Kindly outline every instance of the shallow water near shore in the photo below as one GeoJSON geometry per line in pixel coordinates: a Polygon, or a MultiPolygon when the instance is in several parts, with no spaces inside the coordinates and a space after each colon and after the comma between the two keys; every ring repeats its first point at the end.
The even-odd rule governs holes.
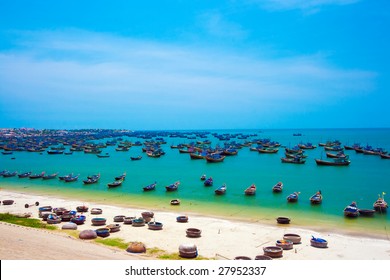
{"type": "MultiPolygon", "coordinates": [[[[361,217],[354,219],[343,218],[343,208],[352,201],[356,201],[359,208],[372,209],[372,204],[382,192],[390,193],[390,182],[388,174],[390,167],[390,160],[384,160],[377,156],[369,156],[350,151],[345,152],[350,155],[351,165],[346,167],[331,167],[317,166],[313,158],[325,158],[325,153],[322,147],[306,151],[308,158],[304,165],[282,164],[280,159],[284,154],[284,149],[280,148],[278,154],[261,154],[251,151],[246,147],[240,149],[237,156],[226,157],[223,163],[211,164],[203,160],[191,160],[188,154],[180,154],[178,150],[169,148],[171,144],[188,143],[195,140],[176,138],[164,138],[168,143],[162,146],[166,154],[160,158],[150,158],[143,154],[140,146],[134,146],[127,152],[117,152],[112,145],[104,149],[103,153],[110,153],[110,158],[99,158],[95,155],[76,151],[71,155],[49,155],[45,153],[14,152],[13,155],[0,155],[0,169],[21,172],[30,171],[37,173],[44,171],[48,174],[58,172],[62,175],[70,173],[81,174],[77,182],[65,183],[57,179],[51,180],[11,178],[0,178],[1,187],[5,189],[47,195],[67,197],[110,204],[114,204],[187,213],[195,213],[237,219],[244,219],[275,224],[277,216],[287,216],[291,218],[294,225],[313,228],[322,228],[332,231],[336,229],[363,235],[370,234],[386,238],[390,219],[389,214],[375,214],[373,218],[361,217]],[[124,172],[128,173],[126,179],[120,187],[108,189],[107,184],[124,172]],[[322,205],[311,205],[308,198],[319,190],[323,193],[324,199],[322,205]],[[81,182],[88,176],[101,173],[101,179],[97,184],[85,185],[81,182]],[[214,187],[205,187],[199,178],[203,173],[214,178],[214,187]],[[256,196],[245,196],[243,192],[252,183],[257,184],[256,196]],[[295,191],[300,192],[299,201],[295,203],[287,203],[286,196],[295,191]],[[167,192],[164,187],[176,181],[182,182],[177,192],[167,192]],[[279,181],[284,182],[284,191],[279,194],[272,193],[272,186],[279,181]],[[215,195],[214,190],[225,182],[228,187],[225,195],[215,195]],[[142,187],[155,182],[157,182],[156,191],[143,192],[142,187]],[[171,206],[169,202],[177,198],[181,200],[181,206],[171,206]],[[130,156],[144,156],[141,161],[131,161],[130,156]]],[[[339,140],[344,144],[351,145],[356,142],[390,150],[390,129],[330,129],[326,130],[299,130],[227,131],[231,133],[258,134],[248,139],[269,138],[287,147],[291,147],[301,142],[311,142],[315,145],[328,140],[339,140]],[[292,134],[297,132],[302,133],[298,138],[292,134]]],[[[223,143],[211,135],[207,135],[214,145],[223,143]]],[[[127,138],[134,142],[141,139],[127,138]]],[[[231,139],[240,142],[245,140],[231,139]]]]}

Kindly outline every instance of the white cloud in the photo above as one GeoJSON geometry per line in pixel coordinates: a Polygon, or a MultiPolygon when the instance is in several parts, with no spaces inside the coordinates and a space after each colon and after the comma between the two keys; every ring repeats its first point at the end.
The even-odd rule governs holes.
{"type": "Polygon", "coordinates": [[[134,110],[148,118],[150,111],[158,120],[162,116],[170,116],[170,120],[178,122],[171,112],[180,112],[181,122],[195,117],[229,113],[226,121],[237,122],[236,117],[258,117],[269,118],[273,115],[280,115],[282,111],[292,112],[301,110],[301,106],[311,106],[319,102],[325,103],[338,98],[348,98],[371,91],[374,87],[375,73],[360,70],[340,69],[327,63],[323,57],[314,55],[301,57],[275,58],[205,49],[181,45],[138,40],[82,31],[69,32],[40,32],[23,35],[23,46],[13,50],[0,53],[0,106],[6,107],[17,104],[29,104],[30,109],[37,105],[41,110],[48,108],[52,111],[76,114],[82,112],[91,115],[101,112],[126,112],[134,110]]]}

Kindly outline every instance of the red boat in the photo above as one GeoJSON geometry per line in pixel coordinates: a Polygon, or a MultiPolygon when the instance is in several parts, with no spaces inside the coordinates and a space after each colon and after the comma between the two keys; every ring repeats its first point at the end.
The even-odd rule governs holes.
{"type": "Polygon", "coordinates": [[[250,186],[244,191],[245,195],[255,195],[256,191],[256,187],[255,184],[253,184],[250,186]]]}

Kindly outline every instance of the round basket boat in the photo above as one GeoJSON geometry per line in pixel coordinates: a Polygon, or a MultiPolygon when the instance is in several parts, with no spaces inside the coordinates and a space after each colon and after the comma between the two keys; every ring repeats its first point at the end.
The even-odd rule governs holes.
{"type": "Polygon", "coordinates": [[[146,247],[143,243],[139,242],[131,242],[126,250],[127,252],[134,253],[145,253],[146,251],[146,247]]]}
{"type": "Polygon", "coordinates": [[[264,254],[264,255],[268,256],[272,258],[279,258],[283,256],[283,248],[276,246],[268,246],[263,248],[264,254]]]}
{"type": "Polygon", "coordinates": [[[328,246],[328,242],[325,240],[321,238],[314,238],[314,236],[311,240],[311,246],[318,248],[327,248],[328,246]]]}
{"type": "Polygon", "coordinates": [[[69,213],[63,213],[61,216],[61,220],[64,221],[69,221],[75,216],[73,215],[72,214],[68,212],[69,213]]]}
{"type": "Polygon", "coordinates": [[[187,258],[195,258],[199,255],[198,254],[197,246],[193,244],[183,244],[179,246],[179,253],[180,257],[187,258]]]}
{"type": "Polygon", "coordinates": [[[80,232],[79,237],[81,239],[93,239],[97,238],[97,234],[95,230],[87,229],[89,230],[84,230],[80,232]]]}
{"type": "Polygon", "coordinates": [[[142,212],[141,214],[143,219],[144,219],[146,223],[150,222],[153,217],[154,217],[154,213],[152,212],[142,212]]]}
{"type": "Polygon", "coordinates": [[[273,259],[269,256],[265,255],[257,255],[255,258],[255,260],[271,260],[273,259]]]}
{"type": "Polygon", "coordinates": [[[3,205],[12,205],[14,202],[14,200],[3,200],[3,205]]]}
{"type": "Polygon", "coordinates": [[[91,214],[96,215],[102,214],[103,210],[99,208],[92,208],[90,212],[91,214]]]}
{"type": "Polygon", "coordinates": [[[176,216],[176,221],[180,223],[184,223],[188,222],[188,216],[178,216],[177,218],[176,216]]]}
{"type": "Polygon", "coordinates": [[[288,234],[284,234],[283,237],[284,240],[288,240],[293,242],[293,244],[300,244],[301,242],[301,236],[297,234],[287,233],[288,234]]]}
{"type": "Polygon", "coordinates": [[[104,237],[108,237],[110,234],[110,229],[106,227],[104,228],[102,228],[96,229],[96,232],[97,236],[104,237]]]}
{"type": "Polygon", "coordinates": [[[249,257],[245,256],[237,256],[233,259],[236,260],[253,260],[249,257]]]}
{"type": "Polygon", "coordinates": [[[196,228],[188,228],[186,231],[186,233],[187,237],[196,238],[200,237],[201,235],[201,230],[196,228]]]}
{"type": "Polygon", "coordinates": [[[145,226],[145,219],[140,217],[141,218],[133,219],[132,222],[132,226],[136,227],[140,227],[145,226]]]}
{"type": "Polygon", "coordinates": [[[131,225],[134,219],[136,219],[136,217],[125,217],[123,222],[125,223],[123,224],[127,224],[131,225]]]}
{"type": "Polygon", "coordinates": [[[106,224],[106,218],[93,218],[91,221],[93,226],[102,226],[106,224]]]}
{"type": "Polygon", "coordinates": [[[39,207],[38,211],[41,212],[51,212],[53,210],[52,206],[41,206],[43,207],[39,207]]]}
{"type": "Polygon", "coordinates": [[[84,212],[88,212],[88,208],[89,209],[87,206],[83,205],[84,206],[77,206],[76,208],[77,212],[82,212],[80,213],[84,212]]]}
{"type": "Polygon", "coordinates": [[[164,225],[160,222],[149,222],[148,224],[148,228],[151,230],[162,230],[163,226],[164,225]]]}
{"type": "Polygon", "coordinates": [[[86,219],[87,218],[83,215],[76,215],[78,216],[74,216],[71,220],[71,222],[76,223],[74,224],[80,225],[84,224],[84,223],[86,219]]]}
{"type": "Polygon", "coordinates": [[[121,225],[119,224],[110,224],[108,225],[107,226],[107,227],[110,231],[110,233],[121,231],[120,230],[121,225]]]}
{"type": "Polygon", "coordinates": [[[284,250],[289,250],[293,249],[293,242],[289,240],[284,240],[285,239],[281,240],[277,240],[275,245],[282,248],[284,250]]]}
{"type": "Polygon", "coordinates": [[[65,208],[61,207],[57,207],[52,210],[56,215],[62,215],[64,212],[69,211],[65,208]]]}
{"type": "Polygon", "coordinates": [[[125,216],[123,215],[118,215],[113,218],[114,222],[124,222],[124,220],[125,216]]]}
{"type": "Polygon", "coordinates": [[[180,200],[178,199],[174,199],[170,201],[170,204],[175,206],[176,205],[180,205],[180,200]]]}
{"type": "Polygon", "coordinates": [[[48,216],[51,214],[55,214],[52,212],[40,212],[39,215],[40,219],[41,217],[43,221],[46,221],[48,216]]]}
{"type": "Polygon", "coordinates": [[[62,225],[62,230],[77,230],[77,224],[76,224],[72,222],[68,222],[70,223],[66,223],[62,225]]]}
{"type": "Polygon", "coordinates": [[[278,224],[289,224],[291,220],[287,217],[279,217],[276,219],[278,224]]]}
{"type": "Polygon", "coordinates": [[[47,223],[50,224],[56,224],[61,223],[61,217],[58,216],[54,214],[49,214],[51,215],[48,215],[47,219],[47,223]]]}

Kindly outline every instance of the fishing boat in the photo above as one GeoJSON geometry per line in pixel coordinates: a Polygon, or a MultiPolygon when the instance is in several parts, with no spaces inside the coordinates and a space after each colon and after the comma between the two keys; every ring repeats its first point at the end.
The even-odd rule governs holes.
{"type": "Polygon", "coordinates": [[[299,156],[296,156],[292,158],[281,158],[282,163],[287,163],[300,164],[304,164],[306,160],[306,159],[303,158],[299,156]]]}
{"type": "Polygon", "coordinates": [[[206,157],[207,162],[212,163],[224,162],[222,161],[224,160],[226,156],[216,153],[215,154],[211,154],[206,156],[205,159],[206,157]]]}
{"type": "Polygon", "coordinates": [[[212,186],[213,185],[213,181],[212,177],[209,178],[204,181],[204,186],[212,186]]]}
{"type": "Polygon", "coordinates": [[[106,154],[97,154],[97,157],[100,158],[106,158],[110,157],[109,153],[104,153],[106,154]]]}
{"type": "Polygon", "coordinates": [[[58,172],[56,173],[51,174],[47,175],[45,175],[41,178],[45,180],[52,179],[56,178],[59,173],[58,172]]]}
{"type": "Polygon", "coordinates": [[[3,177],[13,177],[17,175],[17,171],[12,172],[8,171],[2,174],[3,177]]]}
{"type": "Polygon", "coordinates": [[[100,178],[100,174],[101,173],[90,176],[87,177],[87,180],[83,180],[83,183],[86,184],[93,184],[98,182],[100,178]]]}
{"type": "Polygon", "coordinates": [[[291,194],[287,197],[287,201],[290,202],[297,202],[298,200],[299,192],[295,192],[291,194]]]}
{"type": "Polygon", "coordinates": [[[190,158],[193,159],[205,159],[206,155],[205,153],[190,153],[190,158]]]}
{"type": "Polygon", "coordinates": [[[126,177],[126,173],[125,171],[122,175],[115,177],[116,182],[117,181],[120,180],[124,180],[126,177]]]}
{"type": "Polygon", "coordinates": [[[322,194],[320,190],[319,191],[314,194],[314,195],[310,197],[310,200],[311,204],[321,204],[322,202],[322,197],[323,199],[322,194]]]}
{"type": "Polygon", "coordinates": [[[277,148],[267,147],[263,147],[261,148],[257,148],[257,151],[260,153],[276,153],[280,150],[277,148]]]}
{"type": "Polygon", "coordinates": [[[226,192],[226,188],[227,190],[226,184],[224,184],[222,185],[215,190],[215,194],[219,195],[227,193],[226,192]]]}
{"type": "Polygon", "coordinates": [[[14,153],[11,151],[2,151],[2,154],[5,155],[10,155],[14,153]]]}
{"type": "Polygon", "coordinates": [[[65,180],[65,178],[69,178],[73,176],[73,173],[70,173],[70,174],[62,176],[57,177],[60,179],[58,180],[65,180]]]}
{"type": "Polygon", "coordinates": [[[69,176],[64,177],[63,181],[64,180],[66,182],[73,182],[78,180],[79,174],[74,176],[73,175],[68,177],[69,176]]]}
{"type": "Polygon", "coordinates": [[[162,230],[163,226],[164,225],[160,222],[152,221],[148,223],[148,229],[153,230],[162,230]]]}
{"type": "Polygon", "coordinates": [[[137,160],[141,160],[142,158],[142,156],[139,156],[135,157],[131,157],[129,158],[133,161],[137,160]]]}
{"type": "Polygon", "coordinates": [[[117,187],[121,185],[122,185],[123,181],[123,179],[119,179],[121,180],[117,180],[113,182],[107,184],[108,187],[111,188],[117,187]]]}
{"type": "Polygon", "coordinates": [[[329,160],[315,159],[317,165],[332,166],[348,166],[351,162],[348,158],[347,156],[345,157],[334,158],[333,160],[329,160]]]}
{"type": "Polygon", "coordinates": [[[344,212],[344,216],[349,217],[355,217],[359,216],[359,213],[356,202],[352,202],[351,204],[346,207],[345,206],[344,212]]]}
{"type": "Polygon", "coordinates": [[[230,148],[223,150],[222,155],[229,156],[237,155],[238,153],[237,149],[233,148],[230,148]]]}
{"type": "Polygon", "coordinates": [[[35,179],[42,178],[44,176],[45,172],[40,172],[42,173],[33,174],[29,175],[30,180],[31,179],[35,179]]]}
{"type": "Polygon", "coordinates": [[[390,159],[390,154],[387,154],[381,153],[380,156],[382,159],[390,159]]]}
{"type": "Polygon", "coordinates": [[[336,154],[328,152],[326,154],[327,157],[330,158],[341,158],[348,157],[348,155],[344,154],[343,150],[336,153],[336,154]]]}
{"type": "Polygon", "coordinates": [[[247,195],[255,195],[256,191],[256,186],[257,185],[253,184],[252,185],[245,189],[244,194],[247,195]]]}
{"type": "Polygon", "coordinates": [[[178,181],[174,183],[167,186],[166,187],[166,191],[171,192],[171,191],[175,191],[177,190],[179,185],[180,185],[180,182],[178,181]]]}
{"type": "Polygon", "coordinates": [[[385,193],[383,191],[382,196],[381,198],[379,194],[378,197],[378,199],[374,202],[373,206],[375,211],[382,213],[386,213],[387,211],[388,205],[384,198],[385,193]]]}
{"type": "Polygon", "coordinates": [[[23,172],[25,173],[18,174],[19,179],[20,178],[24,178],[28,177],[33,173],[31,172],[23,172]]]}
{"type": "Polygon", "coordinates": [[[360,216],[371,217],[375,214],[376,211],[372,209],[360,209],[358,210],[360,215],[360,216]]]}
{"type": "Polygon", "coordinates": [[[278,182],[278,183],[274,185],[272,189],[274,191],[272,192],[278,193],[282,191],[283,189],[283,184],[282,182],[278,182]]]}
{"type": "Polygon", "coordinates": [[[154,183],[144,187],[143,188],[144,191],[148,191],[155,190],[156,184],[157,184],[155,181],[154,183]]]}
{"type": "Polygon", "coordinates": [[[308,142],[308,143],[303,144],[305,143],[298,144],[298,147],[301,149],[313,149],[317,148],[317,146],[312,144],[312,143],[308,142]]]}
{"type": "Polygon", "coordinates": [[[204,173],[200,178],[200,180],[204,181],[204,179],[205,181],[207,177],[204,173]]]}

